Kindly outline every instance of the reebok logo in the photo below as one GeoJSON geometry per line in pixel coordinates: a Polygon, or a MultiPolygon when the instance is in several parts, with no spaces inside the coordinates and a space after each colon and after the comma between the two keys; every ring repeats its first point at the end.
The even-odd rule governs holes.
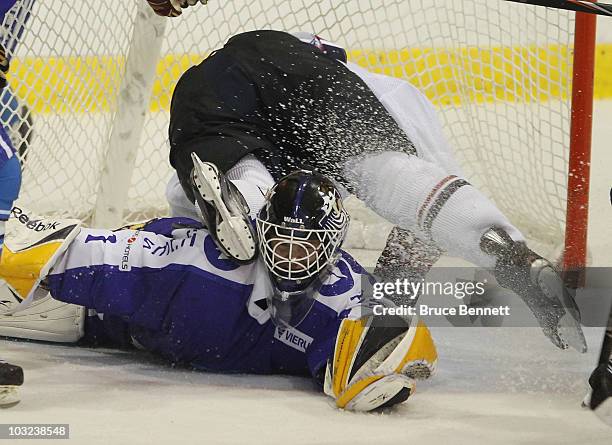
{"type": "Polygon", "coordinates": [[[27,228],[36,232],[41,232],[49,230],[57,230],[60,223],[59,221],[48,221],[44,223],[40,220],[33,220],[20,208],[16,206],[11,209],[12,216],[27,227],[27,228]]]}

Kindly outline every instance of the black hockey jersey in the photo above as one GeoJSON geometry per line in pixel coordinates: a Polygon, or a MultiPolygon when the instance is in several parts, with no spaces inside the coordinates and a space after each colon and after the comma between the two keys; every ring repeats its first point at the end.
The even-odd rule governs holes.
{"type": "Polygon", "coordinates": [[[351,190],[342,174],[342,161],[365,152],[380,150],[403,151],[414,155],[416,151],[412,143],[364,82],[341,63],[327,57],[316,48],[284,32],[272,31],[254,31],[233,36],[223,48],[214,52],[200,64],[189,69],[180,78],[172,98],[169,137],[171,149],[170,159],[189,198],[194,200],[188,178],[192,167],[191,153],[195,151],[202,160],[213,162],[225,172],[248,153],[252,153],[265,165],[276,180],[295,169],[309,167],[334,178],[351,190]]]}

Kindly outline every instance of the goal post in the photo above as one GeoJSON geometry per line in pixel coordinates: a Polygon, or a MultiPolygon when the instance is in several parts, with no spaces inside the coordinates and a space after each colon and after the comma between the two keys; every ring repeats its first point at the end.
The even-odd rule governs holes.
{"type": "MultiPolygon", "coordinates": [[[[3,40],[19,41],[11,50],[10,92],[3,92],[0,103],[12,103],[16,111],[0,113],[0,120],[10,128],[17,145],[24,146],[23,165],[24,179],[20,203],[39,212],[80,217],[90,224],[117,225],[167,213],[164,189],[171,173],[167,135],[171,94],[182,72],[221,46],[232,34],[257,29],[315,32],[346,47],[350,60],[371,70],[405,79],[420,89],[435,104],[447,136],[469,180],[481,190],[530,238],[548,246],[561,245],[567,238],[566,267],[584,265],[588,195],[588,159],[585,151],[574,151],[590,137],[590,124],[576,120],[591,114],[578,100],[588,100],[585,86],[576,87],[583,80],[592,84],[592,75],[581,71],[594,60],[581,60],[584,31],[576,13],[503,1],[477,0],[443,0],[435,4],[422,0],[363,1],[359,0],[308,0],[229,2],[213,0],[186,10],[180,17],[165,19],[142,13],[146,0],[82,0],[74,3],[61,0],[17,0],[28,14],[6,16],[3,40]],[[572,78],[572,70],[581,72],[572,78]]],[[[366,217],[356,221],[362,233],[355,247],[369,248],[382,237],[368,228],[374,223],[366,217]]]]}
{"type": "Polygon", "coordinates": [[[577,287],[582,280],[581,271],[586,265],[587,258],[589,197],[593,104],[596,31],[597,16],[592,14],[576,13],[576,19],[574,45],[573,84],[571,113],[570,150],[568,173],[567,202],[565,237],[565,246],[563,260],[563,269],[566,273],[566,283],[573,288],[577,287]]]}
{"type": "Polygon", "coordinates": [[[103,161],[92,221],[93,227],[119,227],[124,221],[124,214],[128,204],[128,191],[131,183],[141,136],[149,106],[156,69],[159,59],[167,20],[156,15],[152,9],[145,1],[141,1],[138,5],[124,71],[118,91],[116,110],[112,122],[105,156],[103,161]]]}

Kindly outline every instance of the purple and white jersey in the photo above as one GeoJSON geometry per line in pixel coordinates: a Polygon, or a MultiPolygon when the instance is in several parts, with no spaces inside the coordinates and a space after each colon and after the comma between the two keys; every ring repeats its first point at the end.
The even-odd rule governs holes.
{"type": "Polygon", "coordinates": [[[369,281],[369,275],[345,252],[317,294],[315,304],[298,328],[279,329],[270,320],[266,298],[272,287],[261,260],[245,265],[236,264],[221,254],[208,233],[198,222],[184,218],[169,218],[151,221],[140,228],[115,231],[83,229],[49,276],[50,291],[55,299],[87,307],[106,317],[118,317],[126,324],[129,334],[135,343],[174,362],[212,371],[307,374],[315,376],[322,370],[333,348],[340,321],[346,317],[359,317],[363,281],[369,281]]]}

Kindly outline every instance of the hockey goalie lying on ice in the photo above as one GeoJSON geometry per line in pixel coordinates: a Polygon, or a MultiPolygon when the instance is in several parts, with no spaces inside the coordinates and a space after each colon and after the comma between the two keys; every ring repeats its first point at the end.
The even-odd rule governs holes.
{"type": "Polygon", "coordinates": [[[175,363],[215,372],[276,373],[314,376],[340,408],[366,411],[403,402],[415,391],[415,379],[430,377],[438,357],[427,327],[416,319],[410,323],[399,317],[373,318],[360,303],[371,277],[341,247],[349,221],[336,186],[322,175],[300,170],[282,179],[269,191],[265,205],[255,218],[259,234],[259,259],[243,265],[221,254],[207,230],[198,222],[185,218],[156,219],[139,226],[114,231],[82,228],[77,220],[35,220],[20,208],[14,208],[0,265],[0,274],[25,301],[17,302],[0,321],[0,335],[49,341],[115,344],[146,349],[175,363]]]}
{"type": "MultiPolygon", "coordinates": [[[[268,192],[260,211],[255,216],[260,254],[257,260],[243,264],[222,255],[210,233],[197,221],[186,218],[166,218],[115,231],[81,228],[78,220],[37,220],[16,206],[8,227],[6,245],[0,260],[0,275],[20,297],[0,318],[0,335],[50,341],[112,344],[142,348],[162,356],[172,362],[210,371],[299,374],[309,374],[321,383],[326,394],[334,398],[338,407],[365,411],[404,402],[415,389],[415,379],[430,377],[438,357],[428,330],[422,322],[395,317],[372,317],[362,303],[372,279],[341,247],[349,221],[336,186],[321,174],[299,170],[278,181],[268,192]]],[[[195,164],[194,179],[204,197],[214,190],[234,191],[233,207],[243,204],[236,189],[208,163],[195,164]]],[[[223,234],[222,225],[232,219],[224,216],[214,232],[223,234]]],[[[533,273],[530,264],[523,271],[526,280],[533,273]]],[[[218,206],[220,216],[228,207],[218,206]]]]}

